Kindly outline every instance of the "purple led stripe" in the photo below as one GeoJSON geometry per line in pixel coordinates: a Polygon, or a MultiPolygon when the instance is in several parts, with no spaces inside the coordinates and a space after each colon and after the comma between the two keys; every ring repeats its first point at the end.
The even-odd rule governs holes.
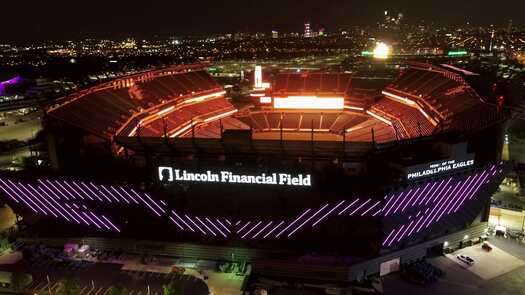
{"type": "Polygon", "coordinates": [[[406,191],[403,191],[399,193],[396,199],[392,204],[387,211],[384,216],[388,216],[390,213],[392,209],[396,207],[396,203],[401,199],[402,199],[402,198],[406,191]]]}
{"type": "Polygon", "coordinates": [[[246,236],[247,236],[261,224],[262,224],[262,221],[259,221],[259,222],[244,234],[241,238],[242,239],[246,238],[246,236]]]}
{"type": "Polygon", "coordinates": [[[282,221],[279,224],[266,234],[263,238],[264,239],[265,239],[276,230],[286,222],[282,221]]]}
{"type": "MultiPolygon", "coordinates": [[[[377,201],[377,202],[361,214],[361,216],[364,216],[374,208],[381,203],[381,201],[377,201]]],[[[378,213],[381,211],[376,212],[378,213]]]]}
{"type": "Polygon", "coordinates": [[[207,235],[205,231],[200,228],[188,215],[184,215],[187,220],[191,222],[190,223],[196,227],[203,235],[207,235]]]}
{"type": "Polygon", "coordinates": [[[101,188],[108,194],[118,203],[120,203],[120,200],[112,193],[103,185],[100,185],[101,188]]]}
{"type": "Polygon", "coordinates": [[[435,196],[442,186],[444,184],[445,180],[442,180],[432,192],[429,196],[427,200],[425,201],[425,205],[426,205],[430,204],[433,200],[434,196],[435,196]]]}
{"type": "Polygon", "coordinates": [[[310,207],[309,209],[306,210],[298,217],[286,227],[274,237],[278,238],[281,235],[292,226],[296,223],[303,217],[311,211],[310,207]]]}
{"type": "MultiPolygon", "coordinates": [[[[426,216],[424,220],[420,225],[416,231],[417,232],[419,232],[423,226],[427,223],[427,219],[429,221],[433,219],[429,219],[431,215],[432,217],[432,213],[436,210],[439,205],[439,204],[443,198],[444,195],[440,193],[436,196],[439,197],[439,202],[434,203],[434,206],[433,206],[431,211],[426,216]]],[[[444,188],[447,186],[450,181],[450,178],[449,181],[442,187],[444,188]]]]}
{"type": "Polygon", "coordinates": [[[127,196],[136,204],[138,205],[139,203],[140,202],[134,199],[136,198],[134,198],[122,187],[120,187],[120,190],[123,191],[126,195],[127,196]]]}
{"type": "Polygon", "coordinates": [[[109,188],[114,192],[123,200],[128,204],[130,204],[129,200],[117,190],[112,186],[110,184],[109,188]]]}
{"type": "Polygon", "coordinates": [[[77,183],[73,181],[72,184],[76,187],[85,195],[89,198],[89,199],[94,201],[94,199],[80,187],[77,183]]]}
{"type": "Polygon", "coordinates": [[[391,246],[391,245],[397,238],[400,233],[401,233],[405,226],[405,224],[403,224],[399,230],[398,230],[394,236],[387,245],[388,247],[391,246]]]}
{"type": "MultiPolygon", "coordinates": [[[[6,194],[7,195],[17,203],[21,203],[19,202],[21,201],[6,189],[7,187],[8,186],[3,187],[5,186],[0,186],[0,187],[6,194]]],[[[4,182],[1,179],[0,180],[0,181],[4,182]]]]}
{"type": "Polygon", "coordinates": [[[417,188],[417,189],[412,195],[408,201],[408,202],[405,203],[405,207],[404,205],[402,210],[401,208],[401,212],[404,212],[408,205],[410,204],[411,207],[415,206],[417,203],[417,198],[418,200],[421,196],[421,193],[424,191],[421,191],[421,186],[417,188]],[[415,196],[417,196],[416,201],[412,202],[413,201],[415,196]]]}
{"type": "Polygon", "coordinates": [[[422,205],[425,201],[425,200],[430,193],[433,189],[437,182],[433,182],[431,186],[429,185],[431,184],[430,182],[426,185],[428,186],[428,190],[426,189],[425,188],[421,194],[421,199],[418,201],[416,201],[416,205],[422,205]]]}
{"type": "Polygon", "coordinates": [[[458,190],[460,190],[465,186],[466,182],[467,181],[458,181],[455,185],[450,193],[447,198],[447,201],[443,204],[445,205],[443,209],[439,211],[439,214],[435,220],[436,222],[440,220],[440,219],[443,215],[449,208],[449,206],[453,204],[458,198],[455,197],[459,196],[457,194],[458,190]]]}
{"type": "Polygon", "coordinates": [[[73,192],[78,196],[80,197],[78,198],[84,199],[84,197],[73,188],[67,181],[63,181],[64,184],[73,192]]]}
{"type": "MultiPolygon", "coordinates": [[[[79,224],[81,223],[75,218],[75,217],[70,214],[68,210],[67,210],[59,203],[54,199],[56,198],[51,197],[42,187],[38,186],[37,188],[45,195],[49,198],[48,199],[54,203],[60,208],[68,215],[79,224]]],[[[67,217],[63,216],[65,219],[69,221],[69,220],[67,217]]],[[[45,185],[44,186],[45,188],[45,185]]]]}
{"type": "Polygon", "coordinates": [[[396,193],[392,193],[391,195],[384,198],[386,201],[387,199],[387,201],[383,207],[382,211],[383,210],[384,212],[384,209],[388,207],[388,206],[394,198],[395,194],[396,193]]]}
{"type": "Polygon", "coordinates": [[[220,226],[221,224],[222,228],[229,233],[231,233],[230,229],[225,226],[219,219],[216,219],[216,220],[219,224],[220,226]]]}
{"type": "MultiPolygon", "coordinates": [[[[57,188],[56,187],[50,180],[46,179],[45,181],[56,191],[67,200],[69,200],[69,198],[57,188]]],[[[40,180],[41,179],[37,180],[40,181],[40,180]]]]}
{"type": "MultiPolygon", "coordinates": [[[[129,190],[136,196],[145,204],[154,211],[160,216],[162,215],[156,211],[153,207],[148,204],[148,202],[141,197],[135,190],[131,189],[129,190]]],[[[160,208],[162,213],[165,213],[165,210],[164,210],[157,204],[153,201],[153,204],[157,206],[156,207],[160,208]]]]}
{"type": "Polygon", "coordinates": [[[373,214],[372,213],[372,217],[376,217],[377,215],[383,211],[383,209],[380,209],[377,211],[373,214]]]}
{"type": "Polygon", "coordinates": [[[89,182],[89,186],[90,184],[91,186],[94,190],[94,191],[97,196],[98,199],[99,195],[103,195],[101,196],[104,197],[109,203],[113,203],[111,199],[106,196],[105,194],[100,191],[100,189],[91,182],[89,182]]]}
{"type": "Polygon", "coordinates": [[[414,206],[418,205],[420,203],[420,199],[424,196],[426,191],[430,185],[430,182],[428,182],[423,189],[419,194],[415,201],[414,202],[414,206]]]}
{"type": "Polygon", "coordinates": [[[113,224],[110,220],[103,215],[100,216],[109,223],[111,227],[115,229],[118,232],[120,232],[120,229],[113,224]]]}
{"type": "MultiPolygon", "coordinates": [[[[412,201],[417,194],[418,198],[420,197],[420,193],[419,192],[421,188],[420,186],[419,188],[417,188],[415,192],[414,192],[410,198],[405,204],[401,210],[400,212],[404,212],[408,205],[412,203],[412,201]]],[[[414,206],[415,204],[417,202],[414,202],[414,206]]]]}
{"type": "Polygon", "coordinates": [[[240,225],[238,224],[242,222],[240,221],[239,219],[235,224],[235,226],[240,225]]]}
{"type": "Polygon", "coordinates": [[[352,206],[357,202],[359,201],[359,198],[355,200],[341,211],[338,214],[339,216],[343,214],[345,212],[352,206]]]}
{"type": "Polygon", "coordinates": [[[195,232],[193,228],[187,224],[185,220],[180,217],[175,211],[172,211],[173,214],[188,228],[193,232],[195,232]]]}
{"type": "Polygon", "coordinates": [[[396,230],[394,229],[392,229],[392,231],[390,233],[385,239],[382,244],[382,246],[385,246],[388,241],[392,235],[393,235],[396,230]]]}
{"type": "Polygon", "coordinates": [[[157,212],[154,208],[141,197],[132,189],[131,188],[131,192],[132,192],[145,204],[156,214],[157,214],[160,218],[161,214],[157,212]]]}
{"type": "MultiPolygon", "coordinates": [[[[19,182],[18,184],[19,186],[20,187],[28,193],[29,193],[30,196],[39,203],[50,213],[57,218],[59,217],[45,204],[34,194],[28,189],[25,187],[19,182]]],[[[44,214],[47,215],[47,213],[44,214]]]]}
{"type": "Polygon", "coordinates": [[[437,193],[433,196],[433,198],[430,203],[436,203],[438,201],[438,197],[441,198],[443,191],[447,188],[449,184],[452,179],[453,178],[449,178],[441,188],[442,189],[438,189],[437,193]]]}
{"type": "Polygon", "coordinates": [[[273,221],[270,221],[269,223],[260,230],[253,236],[252,235],[252,239],[254,239],[260,234],[264,231],[270,226],[271,226],[272,223],[273,225],[273,221]]]}
{"type": "Polygon", "coordinates": [[[80,182],[80,184],[86,188],[90,193],[100,201],[103,202],[103,199],[97,194],[92,190],[91,189],[88,185],[83,182],[80,182]]]}
{"type": "Polygon", "coordinates": [[[398,209],[400,209],[401,205],[405,202],[403,201],[407,201],[409,197],[413,192],[414,189],[412,187],[408,192],[406,196],[405,197],[401,199],[401,203],[400,201],[397,206],[393,212],[392,213],[393,215],[397,213],[398,209]]]}
{"type": "Polygon", "coordinates": [[[226,223],[228,223],[231,227],[232,223],[227,219],[225,219],[226,223]]]}
{"type": "MultiPolygon", "coordinates": [[[[476,189],[474,190],[478,190],[481,186],[482,185],[484,184],[486,180],[489,175],[488,174],[484,176],[482,180],[475,185],[476,189]]],[[[475,192],[470,192],[466,194],[470,197],[468,197],[469,201],[471,199],[474,193],[475,192]]],[[[486,174],[486,171],[484,171],[482,175],[486,174]]]]}
{"type": "Polygon", "coordinates": [[[98,229],[102,229],[86,212],[81,212],[85,217],[95,225],[98,229]]]}
{"type": "Polygon", "coordinates": [[[327,207],[329,206],[329,204],[325,204],[325,205],[308,218],[301,224],[297,227],[291,232],[288,235],[289,238],[291,236],[306,224],[310,221],[327,207]]]}
{"type": "Polygon", "coordinates": [[[195,217],[199,223],[200,222],[210,233],[212,233],[213,236],[217,236],[215,232],[208,227],[199,217],[195,216],[195,217]]]}
{"type": "Polygon", "coordinates": [[[250,222],[249,220],[246,224],[239,229],[237,231],[238,234],[242,233],[240,232],[242,231],[248,226],[252,223],[250,222]]]}
{"type": "Polygon", "coordinates": [[[449,193],[453,187],[454,186],[449,186],[445,193],[442,196],[439,201],[433,209],[433,211],[428,215],[431,216],[428,220],[425,225],[425,228],[428,228],[436,216],[440,211],[445,203],[447,202],[450,195],[449,193]]]}
{"type": "Polygon", "coordinates": [[[214,228],[224,237],[226,238],[227,237],[225,233],[220,230],[210,219],[206,217],[205,220],[209,222],[208,223],[212,225],[213,227],[214,228]]]}
{"type": "Polygon", "coordinates": [[[313,222],[312,227],[314,227],[323,220],[334,211],[338,208],[344,203],[345,203],[345,200],[342,201],[329,211],[326,213],[319,219],[314,223],[313,222]]]}
{"type": "Polygon", "coordinates": [[[165,209],[164,209],[153,200],[147,193],[142,193],[158,208],[159,208],[160,211],[164,213],[166,212],[165,209]]]}
{"type": "MultiPolygon", "coordinates": [[[[71,212],[81,219],[86,225],[90,225],[91,224],[87,221],[68,204],[66,202],[65,206],[69,208],[71,212]]],[[[78,210],[79,208],[76,204],[73,204],[78,210]]],[[[81,223],[77,221],[79,220],[74,219],[76,220],[79,225],[81,223]]],[[[68,214],[71,216],[72,216],[69,212],[68,214]]]]}
{"type": "Polygon", "coordinates": [[[483,179],[483,175],[487,172],[486,170],[484,171],[479,173],[474,176],[469,184],[464,190],[462,193],[462,196],[458,204],[457,204],[451,208],[451,212],[453,208],[454,209],[456,210],[452,211],[455,213],[459,207],[458,205],[463,203],[463,202],[467,200],[467,197],[471,191],[475,188],[477,183],[482,179],[483,179]]]}
{"type": "Polygon", "coordinates": [[[458,202],[462,199],[463,194],[462,194],[466,188],[468,188],[470,184],[474,179],[473,175],[469,175],[465,181],[464,181],[462,186],[461,187],[458,191],[457,194],[459,197],[453,202],[451,207],[450,208],[447,212],[447,214],[450,214],[453,209],[458,202]]]}
{"type": "Polygon", "coordinates": [[[62,190],[60,191],[64,191],[68,194],[67,195],[71,196],[72,199],[76,199],[76,196],[70,192],[65,188],[64,187],[59,181],[55,180],[54,183],[62,190]]]}
{"type": "MultiPolygon", "coordinates": [[[[78,217],[85,223],[89,226],[89,222],[88,222],[74,210],[69,206],[68,206],[74,214],[78,217]]],[[[60,200],[60,197],[52,190],[47,186],[46,186],[44,182],[40,182],[46,189],[60,200]]],[[[74,217],[74,216],[64,209],[66,213],[70,216],[79,224],[81,223],[74,217]]],[[[44,190],[39,187],[41,191],[43,191],[48,197],[53,198],[48,194],[44,191],[44,190]]],[[[53,199],[54,202],[58,204],[58,202],[57,201],[53,199]]],[[[58,190],[59,193],[62,193],[60,192],[62,191],[58,190]]],[[[62,206],[59,207],[63,208],[62,206]]],[[[45,181],[48,182],[50,181],[45,181]]]]}
{"type": "Polygon", "coordinates": [[[349,215],[350,216],[351,216],[361,209],[363,207],[372,200],[370,199],[367,200],[362,204],[352,211],[349,215]]]}
{"type": "MultiPolygon", "coordinates": [[[[431,208],[427,208],[424,213],[420,216],[417,222],[416,222],[408,235],[409,236],[411,236],[414,231],[425,217],[426,215],[424,214],[427,214],[430,209],[431,208]]],[[[417,232],[420,230],[415,231],[417,232]]]]}
{"type": "Polygon", "coordinates": [[[398,237],[397,242],[400,242],[404,236],[407,232],[407,230],[411,227],[414,222],[414,221],[413,219],[405,229],[402,234],[398,237]]]}
{"type": "MultiPolygon", "coordinates": [[[[489,173],[486,174],[481,181],[472,192],[469,198],[468,199],[469,200],[476,194],[481,187],[481,186],[486,179],[488,176],[489,178],[489,173]]],[[[468,200],[466,199],[468,198],[464,198],[461,202],[456,208],[454,211],[455,212],[459,209],[464,202],[468,200]]]]}
{"type": "Polygon", "coordinates": [[[105,227],[106,227],[109,231],[110,227],[97,217],[93,212],[89,212],[93,218],[94,218],[98,221],[105,227]]]}
{"type": "Polygon", "coordinates": [[[184,230],[184,229],[174,218],[170,216],[169,219],[175,224],[182,230],[184,230]]]}
{"type": "MultiPolygon", "coordinates": [[[[48,214],[29,197],[24,194],[17,186],[17,185],[10,180],[7,180],[7,182],[11,184],[14,188],[14,189],[20,193],[21,194],[17,196],[24,196],[24,199],[26,199],[35,206],[38,210],[39,211],[47,215],[48,214]]],[[[32,208],[34,209],[33,206],[32,208]]]]}

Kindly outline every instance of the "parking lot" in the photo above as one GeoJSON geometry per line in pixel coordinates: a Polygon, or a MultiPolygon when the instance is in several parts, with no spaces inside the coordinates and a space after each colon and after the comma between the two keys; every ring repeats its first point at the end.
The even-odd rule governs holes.
{"type": "Polygon", "coordinates": [[[525,262],[515,257],[495,246],[491,244],[492,250],[488,251],[482,249],[480,244],[465,248],[445,256],[450,259],[461,267],[472,272],[482,278],[488,280],[499,276],[521,267],[525,266],[525,262]],[[461,254],[471,258],[475,261],[471,266],[456,257],[461,254]]]}
{"type": "Polygon", "coordinates": [[[150,294],[162,294],[162,286],[171,282],[181,286],[186,294],[209,295],[208,286],[201,280],[192,276],[171,273],[167,274],[141,271],[124,271],[120,269],[121,265],[105,263],[59,263],[48,260],[39,260],[34,262],[22,261],[13,265],[3,265],[0,270],[5,271],[15,271],[29,273],[33,276],[33,281],[26,289],[32,293],[41,294],[49,294],[57,289],[61,280],[66,279],[74,281],[78,286],[80,295],[99,295],[106,294],[111,287],[119,284],[124,285],[131,295],[150,294]]]}
{"type": "MultiPolygon", "coordinates": [[[[446,276],[435,283],[427,285],[416,285],[406,281],[397,273],[383,277],[383,281],[385,294],[392,295],[400,294],[407,295],[442,295],[440,294],[455,295],[473,294],[480,295],[525,295],[525,265],[515,267],[506,271],[491,277],[492,278],[485,279],[454,260],[444,256],[429,259],[428,261],[446,272],[446,276]]],[[[518,260],[522,262],[525,257],[525,244],[514,240],[493,237],[489,242],[495,247],[518,260]]],[[[505,268],[496,264],[500,261],[491,259],[478,259],[475,263],[481,262],[485,268],[505,268]]]]}

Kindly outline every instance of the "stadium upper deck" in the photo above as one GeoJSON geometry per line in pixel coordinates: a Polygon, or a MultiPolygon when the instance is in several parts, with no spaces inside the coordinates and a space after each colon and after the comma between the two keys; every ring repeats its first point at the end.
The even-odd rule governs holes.
{"type": "Polygon", "coordinates": [[[310,140],[313,133],[316,141],[352,141],[385,142],[431,135],[438,132],[449,131],[471,132],[502,120],[503,116],[495,106],[484,102],[463,77],[472,73],[446,65],[438,66],[417,63],[404,70],[398,78],[375,96],[353,95],[351,74],[307,72],[277,74],[271,82],[263,82],[261,70],[256,71],[256,85],[250,94],[255,105],[236,107],[225,98],[226,91],[203,69],[204,65],[193,65],[179,66],[133,75],[82,91],[64,99],[57,105],[49,109],[49,115],[107,139],[138,136],[143,137],[177,137],[220,138],[224,130],[236,129],[250,130],[254,139],[310,140]]]}

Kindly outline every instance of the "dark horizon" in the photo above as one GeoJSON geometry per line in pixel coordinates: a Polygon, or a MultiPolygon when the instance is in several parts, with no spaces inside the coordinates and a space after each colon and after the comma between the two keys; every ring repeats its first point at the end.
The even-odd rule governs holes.
{"type": "Polygon", "coordinates": [[[0,40],[19,42],[46,40],[61,40],[91,38],[108,38],[168,36],[180,36],[243,32],[269,32],[274,29],[282,32],[301,31],[304,21],[311,21],[313,29],[326,28],[328,32],[354,25],[373,25],[382,19],[384,9],[390,11],[394,14],[403,13],[407,23],[416,23],[424,20],[428,23],[455,25],[470,23],[474,25],[490,25],[505,26],[511,18],[515,25],[524,25],[522,13],[525,9],[525,1],[511,0],[503,0],[496,2],[467,0],[463,1],[444,0],[430,2],[424,1],[416,3],[406,0],[401,0],[394,2],[382,0],[372,2],[351,0],[301,1],[247,0],[243,2],[202,0],[198,3],[190,1],[173,1],[161,3],[116,0],[112,1],[95,0],[81,3],[63,0],[34,1],[28,0],[9,1],[3,5],[3,14],[0,22],[3,29],[0,33],[0,40]]]}

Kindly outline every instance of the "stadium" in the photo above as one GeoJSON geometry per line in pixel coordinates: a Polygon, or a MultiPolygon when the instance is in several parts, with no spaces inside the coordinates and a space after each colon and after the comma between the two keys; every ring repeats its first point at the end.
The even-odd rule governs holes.
{"type": "Polygon", "coordinates": [[[61,99],[46,109],[45,133],[52,171],[22,172],[0,178],[0,195],[23,219],[36,240],[62,246],[66,241],[78,241],[103,249],[123,249],[130,252],[213,260],[242,260],[251,263],[255,274],[275,277],[350,282],[378,274],[384,275],[406,263],[436,252],[462,247],[483,237],[487,225],[490,196],[498,187],[508,166],[499,160],[506,116],[489,91],[476,87],[478,74],[446,64],[410,63],[386,88],[361,90],[351,74],[342,72],[281,72],[265,80],[261,67],[257,67],[245,100],[230,99],[229,92],[206,71],[207,65],[182,65],[135,74],[77,92],[61,99]]]}

